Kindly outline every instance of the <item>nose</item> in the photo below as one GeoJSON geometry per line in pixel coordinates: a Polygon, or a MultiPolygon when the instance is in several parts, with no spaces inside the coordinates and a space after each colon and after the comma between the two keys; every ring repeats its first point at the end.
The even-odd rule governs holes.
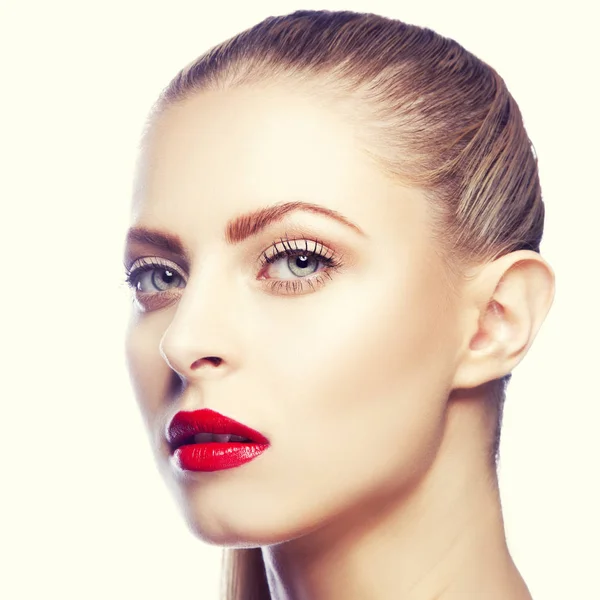
{"type": "MultiPolygon", "coordinates": [[[[225,291],[209,293],[198,288],[208,289],[200,284],[195,291],[189,283],[180,299],[173,319],[163,335],[160,344],[160,353],[171,369],[177,373],[183,380],[191,381],[200,379],[221,377],[235,368],[236,360],[233,349],[236,345],[233,334],[232,311],[226,299],[229,295],[225,291]]],[[[210,287],[214,287],[214,282],[210,282],[210,287]]]]}
{"type": "Polygon", "coordinates": [[[212,355],[202,356],[199,358],[193,358],[203,353],[199,350],[195,350],[193,346],[189,346],[185,347],[181,346],[175,347],[171,344],[162,344],[161,346],[161,354],[171,369],[177,373],[182,379],[190,381],[195,378],[204,378],[220,376],[228,370],[229,364],[223,357],[212,355]]]}

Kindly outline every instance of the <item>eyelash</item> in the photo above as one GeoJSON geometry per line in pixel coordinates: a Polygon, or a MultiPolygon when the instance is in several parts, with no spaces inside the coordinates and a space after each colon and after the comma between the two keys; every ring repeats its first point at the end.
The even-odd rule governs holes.
{"type": "MultiPolygon", "coordinates": [[[[319,265],[324,267],[313,277],[307,276],[294,279],[278,280],[269,281],[269,278],[258,277],[269,282],[267,284],[271,292],[287,295],[301,294],[309,285],[313,292],[325,283],[325,277],[330,279],[333,272],[340,269],[343,265],[340,259],[336,257],[332,251],[326,248],[320,240],[311,238],[293,239],[281,238],[261,254],[259,274],[269,265],[274,263],[285,257],[304,256],[310,260],[316,259],[319,265]],[[273,253],[268,256],[267,251],[274,249],[273,253]]],[[[185,278],[181,271],[169,262],[165,262],[161,259],[153,257],[146,257],[132,263],[142,262],[139,266],[132,268],[126,268],[125,283],[135,291],[141,277],[144,273],[159,269],[172,271],[185,282],[185,278]]],[[[141,293],[154,295],[168,293],[172,288],[167,290],[141,293]]]]}

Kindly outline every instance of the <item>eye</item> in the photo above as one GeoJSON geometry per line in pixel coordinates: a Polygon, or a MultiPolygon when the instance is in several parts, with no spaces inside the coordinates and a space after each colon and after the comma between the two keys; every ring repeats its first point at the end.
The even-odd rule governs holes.
{"type": "Polygon", "coordinates": [[[153,257],[149,257],[137,260],[126,272],[126,283],[137,292],[144,294],[160,293],[175,288],[180,288],[185,287],[185,279],[178,268],[168,261],[153,257]]]}
{"type": "Polygon", "coordinates": [[[273,259],[269,259],[268,262],[271,266],[269,270],[272,277],[280,279],[288,279],[287,275],[291,274],[296,277],[304,277],[310,275],[318,270],[320,263],[325,261],[325,258],[319,255],[304,251],[300,253],[287,253],[289,252],[280,253],[273,259]]]}
{"type": "Polygon", "coordinates": [[[326,278],[331,279],[331,273],[342,266],[340,260],[318,240],[293,240],[281,238],[276,244],[263,253],[261,272],[258,279],[274,280],[268,282],[271,291],[284,292],[288,294],[298,294],[306,291],[309,286],[312,291],[324,284],[326,278]]]}

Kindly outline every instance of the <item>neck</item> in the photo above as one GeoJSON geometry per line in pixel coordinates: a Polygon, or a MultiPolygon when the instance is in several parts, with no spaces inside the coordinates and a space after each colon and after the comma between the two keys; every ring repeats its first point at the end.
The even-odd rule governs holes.
{"type": "Polygon", "coordinates": [[[512,560],[507,548],[496,474],[472,432],[483,430],[482,404],[458,400],[449,408],[447,427],[436,457],[427,473],[400,497],[376,501],[356,508],[306,535],[284,543],[262,547],[271,596],[275,600],[390,600],[450,600],[458,597],[483,598],[487,600],[532,600],[528,590],[512,560]]]}

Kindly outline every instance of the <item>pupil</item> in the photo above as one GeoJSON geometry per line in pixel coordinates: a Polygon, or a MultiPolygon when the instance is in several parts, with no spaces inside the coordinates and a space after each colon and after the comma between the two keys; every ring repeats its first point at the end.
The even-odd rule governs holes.
{"type": "Polygon", "coordinates": [[[304,256],[298,256],[296,262],[298,267],[301,268],[305,268],[308,261],[309,260],[308,257],[304,256]]]}

